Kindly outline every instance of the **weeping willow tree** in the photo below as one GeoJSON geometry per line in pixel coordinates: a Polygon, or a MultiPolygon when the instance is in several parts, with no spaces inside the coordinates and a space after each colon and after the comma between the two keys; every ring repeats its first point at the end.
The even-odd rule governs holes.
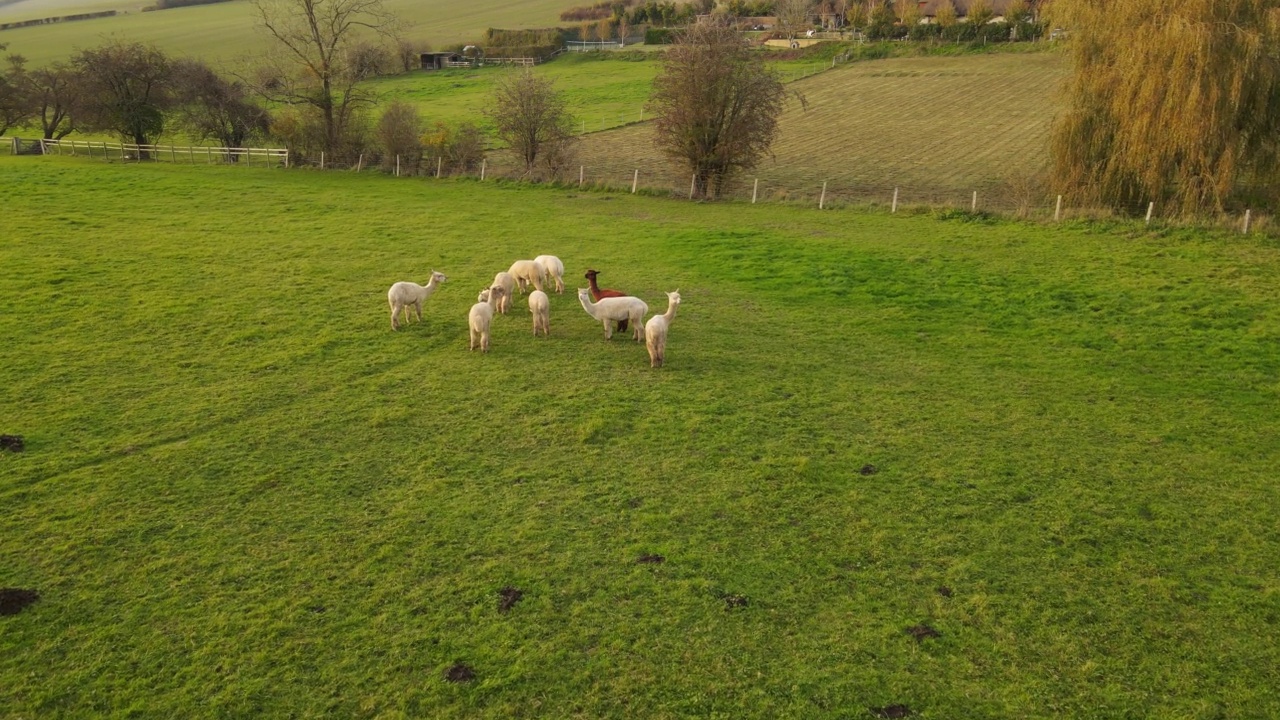
{"type": "Polygon", "coordinates": [[[1221,211],[1247,193],[1276,199],[1280,160],[1280,0],[1057,0],[1048,7],[1053,24],[1068,29],[1074,72],[1067,84],[1068,108],[1055,125],[1051,147],[1056,184],[1083,199],[1120,209],[1139,210],[1150,200],[1187,215],[1221,211]]]}

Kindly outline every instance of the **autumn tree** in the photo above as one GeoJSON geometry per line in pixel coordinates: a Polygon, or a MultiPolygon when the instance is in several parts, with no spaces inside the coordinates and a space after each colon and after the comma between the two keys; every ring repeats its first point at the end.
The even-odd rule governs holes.
{"type": "Polygon", "coordinates": [[[955,26],[958,22],[958,17],[956,8],[952,0],[940,0],[935,11],[935,21],[939,26],[945,30],[955,26]]]}
{"type": "Polygon", "coordinates": [[[492,103],[485,111],[494,123],[498,137],[504,141],[524,164],[526,174],[532,174],[540,159],[562,155],[573,142],[573,119],[567,110],[567,104],[563,94],[556,90],[552,80],[535,75],[530,69],[513,70],[496,82],[492,103]]]}
{"type": "Polygon", "coordinates": [[[381,166],[384,171],[391,171],[402,163],[407,168],[417,168],[422,158],[423,150],[421,139],[424,124],[415,106],[402,101],[393,101],[386,107],[374,128],[374,134],[382,153],[381,166]]]}
{"type": "Polygon", "coordinates": [[[684,164],[693,175],[694,196],[717,198],[736,173],[753,167],[769,150],[778,132],[778,118],[783,108],[785,91],[778,77],[764,66],[763,58],[751,52],[742,35],[726,24],[705,23],[692,26],[678,35],[675,44],[666,53],[647,108],[655,114],[655,143],[666,155],[684,164]]]}
{"type": "Polygon", "coordinates": [[[1066,85],[1067,106],[1054,127],[1052,138],[1053,179],[1062,190],[1118,208],[1137,210],[1151,200],[1188,214],[1223,210],[1244,186],[1274,187],[1280,176],[1280,1],[1267,0],[1058,0],[1047,7],[1055,24],[1067,28],[1074,71],[1066,85]]]}
{"type": "Polygon", "coordinates": [[[377,72],[376,64],[369,62],[369,55],[361,46],[371,38],[390,39],[400,30],[397,18],[383,7],[381,0],[251,0],[261,28],[273,42],[271,50],[262,58],[258,71],[251,76],[255,89],[270,101],[295,108],[299,112],[298,123],[315,124],[319,132],[304,135],[318,135],[319,149],[339,157],[353,154],[357,150],[359,113],[374,104],[376,96],[360,84],[377,72]]]}

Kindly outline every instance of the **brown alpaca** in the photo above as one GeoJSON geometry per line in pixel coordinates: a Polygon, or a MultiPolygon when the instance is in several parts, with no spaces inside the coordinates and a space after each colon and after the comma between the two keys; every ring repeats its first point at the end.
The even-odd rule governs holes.
{"type": "MultiPolygon", "coordinates": [[[[597,278],[599,271],[592,269],[588,269],[584,276],[589,282],[589,290],[592,301],[597,303],[601,298],[612,297],[629,297],[626,293],[613,289],[602,289],[597,286],[597,278]]],[[[626,332],[630,320],[624,319],[617,322],[617,332],[626,332]]]]}

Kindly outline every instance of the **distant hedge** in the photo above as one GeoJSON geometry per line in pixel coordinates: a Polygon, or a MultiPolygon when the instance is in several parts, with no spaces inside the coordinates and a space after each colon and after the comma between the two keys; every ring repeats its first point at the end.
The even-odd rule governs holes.
{"type": "Polygon", "coordinates": [[[644,39],[645,44],[653,45],[664,44],[671,44],[674,40],[675,35],[678,29],[670,28],[658,28],[652,27],[645,30],[644,39]]]}

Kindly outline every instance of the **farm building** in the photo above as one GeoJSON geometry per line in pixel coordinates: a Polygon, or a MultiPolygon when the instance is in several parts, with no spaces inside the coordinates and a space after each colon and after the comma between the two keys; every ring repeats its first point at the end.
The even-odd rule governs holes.
{"type": "Polygon", "coordinates": [[[424,70],[437,70],[449,67],[454,67],[456,63],[465,63],[466,59],[461,54],[454,52],[429,52],[420,54],[420,67],[424,70]]]}

